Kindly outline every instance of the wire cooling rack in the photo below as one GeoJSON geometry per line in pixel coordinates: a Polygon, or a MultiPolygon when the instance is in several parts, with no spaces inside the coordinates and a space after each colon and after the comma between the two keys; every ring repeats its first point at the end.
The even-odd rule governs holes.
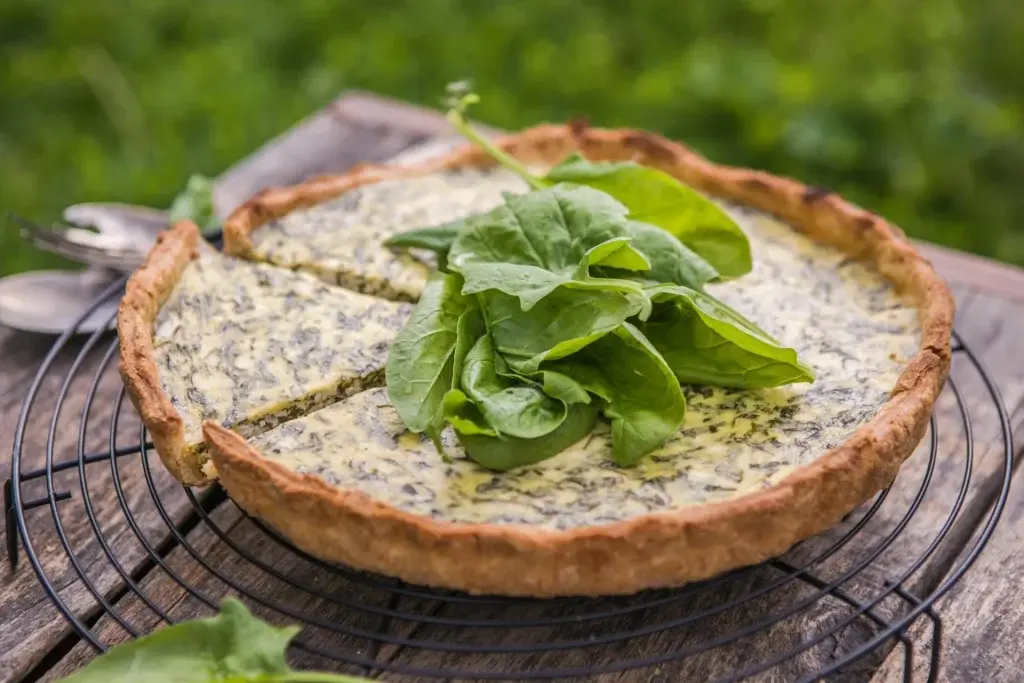
{"type": "MultiPolygon", "coordinates": [[[[236,509],[218,486],[197,493],[168,483],[142,427],[127,439],[125,425],[136,418],[122,388],[101,395],[97,387],[116,380],[117,342],[101,330],[87,339],[66,371],[56,359],[74,352],[73,328],[55,342],[29,389],[16,430],[10,479],[5,488],[8,553],[13,567],[19,560],[18,538],[45,591],[82,640],[98,650],[187,616],[212,613],[225,593],[237,594],[265,618],[305,625],[292,650],[320,666],[389,677],[402,674],[441,679],[511,680],[586,677],[647,667],[652,680],[680,680],[670,672],[704,657],[702,680],[734,681],[767,676],[772,680],[843,680],[867,660],[875,667],[892,645],[903,649],[903,681],[913,680],[915,655],[923,660],[932,681],[941,667],[941,619],[934,602],[964,575],[988,540],[1004,506],[1011,476],[1012,452],[1010,422],[991,378],[958,334],[954,340],[955,370],[940,400],[956,406],[941,426],[933,416],[929,434],[914,458],[927,460],[910,480],[905,467],[896,482],[826,535],[805,542],[780,559],[676,590],[651,591],[626,598],[526,600],[473,596],[419,587],[319,561],[236,509]],[[977,520],[966,548],[926,595],[914,595],[910,587],[962,519],[975,460],[974,413],[995,417],[1002,479],[992,504],[977,520]],[[25,431],[43,428],[34,412],[50,410],[44,467],[25,470],[25,431]],[[54,407],[37,405],[43,383],[60,383],[54,407]],[[70,538],[69,522],[85,516],[93,536],[70,538]],[[967,405],[962,383],[979,381],[984,399],[967,405]],[[883,559],[902,545],[924,549],[895,563],[883,559]],[[69,429],[78,430],[77,447],[59,449],[54,442],[69,429]],[[84,400],[69,406],[76,381],[89,385],[84,400]],[[82,585],[77,599],[62,589],[71,577],[82,585]],[[926,626],[913,640],[906,633],[915,621],[926,626]],[[100,498],[97,482],[104,477],[112,483],[100,498]],[[947,491],[935,493],[936,478],[951,483],[947,491]],[[100,440],[107,446],[90,452],[85,445],[100,440]],[[939,432],[960,434],[956,439],[939,439],[939,432]]],[[[120,296],[122,282],[113,284],[95,306],[120,296]]]]}

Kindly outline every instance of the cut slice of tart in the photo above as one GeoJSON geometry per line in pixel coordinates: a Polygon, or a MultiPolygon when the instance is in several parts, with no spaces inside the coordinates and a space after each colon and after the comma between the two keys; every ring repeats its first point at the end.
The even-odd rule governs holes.
{"type": "MultiPolygon", "coordinates": [[[[542,596],[627,593],[646,588],[677,585],[764,560],[829,527],[890,482],[924,435],[931,409],[949,370],[953,302],[945,284],[895,227],[831,194],[763,173],[714,165],[679,145],[647,133],[543,125],[501,141],[502,148],[525,162],[552,165],[574,150],[593,160],[632,160],[661,169],[720,201],[749,236],[754,255],[754,273],[708,289],[798,353],[817,374],[816,382],[765,390],[687,389],[688,411],[682,432],[633,468],[619,468],[607,457],[608,437],[602,429],[552,459],[504,473],[490,472],[458,454],[447,464],[428,442],[406,432],[382,390],[369,390],[249,440],[210,422],[203,429],[223,485],[234,500],[316,556],[424,584],[483,593],[542,596]]],[[[251,227],[295,205],[351,182],[343,176],[255,198],[228,221],[251,227]]],[[[468,148],[415,168],[360,170],[380,178],[434,174],[461,167],[491,168],[490,158],[478,149],[468,148]]],[[[496,174],[483,174],[478,181],[485,186],[496,174]]]]}
{"type": "Polygon", "coordinates": [[[409,316],[411,305],[376,299],[329,285],[309,275],[223,256],[203,241],[195,225],[184,220],[163,234],[143,265],[130,279],[117,317],[121,354],[120,369],[128,392],[141,416],[165,465],[183,484],[196,485],[210,481],[214,474],[206,464],[200,422],[210,419],[249,435],[259,433],[286,419],[309,412],[347,394],[381,383],[390,341],[409,316]]]}
{"type": "Polygon", "coordinates": [[[229,254],[313,273],[325,281],[365,293],[395,300],[416,301],[433,264],[432,258],[384,247],[386,239],[411,227],[426,227],[443,224],[476,213],[481,213],[502,204],[504,192],[523,192],[528,189],[524,181],[507,170],[486,173],[471,167],[401,178],[397,169],[386,172],[367,167],[336,182],[324,179],[304,186],[298,191],[270,190],[249,206],[259,206],[258,216],[244,211],[224,226],[225,251],[229,254]]]}

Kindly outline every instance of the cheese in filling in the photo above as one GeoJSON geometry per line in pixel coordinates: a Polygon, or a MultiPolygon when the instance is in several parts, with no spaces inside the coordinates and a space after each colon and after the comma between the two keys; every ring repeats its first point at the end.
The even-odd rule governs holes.
{"type": "MultiPolygon", "coordinates": [[[[648,513],[737,497],[771,484],[841,443],[872,416],[887,399],[901,371],[920,344],[916,308],[868,266],[850,260],[840,252],[816,244],[772,218],[755,211],[723,205],[750,237],[755,261],[754,272],[733,282],[710,286],[709,290],[797,351],[818,375],[814,383],[763,390],[732,390],[703,387],[686,387],[688,410],[683,429],[671,441],[632,468],[620,468],[611,461],[609,430],[600,425],[590,437],[550,460],[504,473],[490,472],[461,456],[446,465],[429,442],[406,432],[381,388],[364,392],[305,417],[280,425],[251,441],[267,458],[299,472],[314,474],[339,487],[356,490],[406,511],[454,523],[519,523],[561,529],[608,523],[648,513]]],[[[429,201],[420,194],[423,185],[395,183],[390,207],[402,205],[405,191],[427,211],[429,201]]],[[[505,186],[505,179],[498,174],[478,178],[481,196],[505,186]]]]}
{"type": "Polygon", "coordinates": [[[254,231],[252,237],[254,257],[274,264],[311,272],[327,282],[390,299],[415,301],[421,292],[432,265],[432,259],[384,247],[383,242],[394,234],[410,229],[438,225],[489,210],[503,203],[502,192],[523,192],[528,189],[524,181],[508,171],[485,172],[468,169],[418,178],[382,182],[361,187],[337,199],[289,214],[254,231]]]}
{"type": "Polygon", "coordinates": [[[183,418],[187,444],[193,448],[202,443],[201,421],[209,419],[234,428],[247,435],[258,433],[296,415],[305,414],[340,397],[383,382],[383,370],[391,340],[406,322],[412,305],[379,300],[326,284],[309,275],[226,257],[207,247],[190,263],[156,319],[154,343],[156,362],[164,391],[183,418]]]}

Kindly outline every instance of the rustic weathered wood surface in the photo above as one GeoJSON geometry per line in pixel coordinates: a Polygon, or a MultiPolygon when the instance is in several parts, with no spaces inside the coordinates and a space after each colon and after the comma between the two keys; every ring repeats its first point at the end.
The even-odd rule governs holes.
{"type": "MultiPolygon", "coordinates": [[[[863,530],[812,571],[821,579],[833,581],[878,550],[872,566],[841,586],[844,592],[779,618],[814,590],[799,580],[697,623],[611,645],[528,655],[472,655],[373,642],[359,634],[384,631],[390,639],[443,640],[504,645],[573,640],[675,619],[787,579],[786,566],[802,566],[843,537],[860,516],[792,551],[781,564],[747,571],[697,595],[610,621],[570,623],[526,629],[452,629],[403,619],[381,620],[388,610],[411,612],[434,622],[450,618],[556,618],[567,613],[565,605],[542,604],[486,610],[453,602],[402,597],[396,604],[382,589],[338,578],[269,540],[262,530],[217,497],[206,502],[214,530],[158,465],[152,468],[155,489],[167,516],[206,565],[180,544],[154,504],[137,455],[119,460],[124,500],[139,528],[131,529],[121,508],[108,464],[86,466],[88,494],[101,530],[99,536],[88,522],[77,468],[55,476],[55,490],[70,490],[72,498],[57,505],[66,537],[94,591],[110,603],[124,624],[106,616],[78,572],[67,561],[48,506],[26,512],[34,547],[59,594],[102,642],[113,644],[160,624],[154,605],[174,620],[209,614],[211,605],[241,587],[267,597],[276,609],[318,616],[325,628],[308,629],[293,659],[300,666],[337,669],[339,665],[314,654],[318,646],[403,668],[460,668],[480,671],[585,666],[645,657],[703,643],[771,615],[779,622],[747,638],[661,666],[605,676],[598,680],[704,681],[716,679],[829,633],[800,655],[751,679],[788,682],[841,657],[874,633],[870,620],[857,619],[844,597],[870,601],[893,579],[913,594],[928,595],[961,560],[1002,476],[1001,434],[980,381],[959,357],[955,370],[974,424],[975,460],[967,501],[943,542],[918,564],[952,509],[964,477],[964,438],[951,392],[944,395],[937,410],[939,455],[930,479],[927,448],[922,447],[902,470],[890,494],[863,530]],[[926,482],[919,508],[890,546],[883,547],[926,482]],[[290,585],[280,577],[316,587],[315,594],[290,585]],[[264,567],[256,567],[238,551],[254,555],[264,567]],[[353,610],[344,604],[358,603],[371,609],[353,610]],[[836,623],[852,621],[832,635],[836,623]]],[[[438,114],[364,94],[347,95],[224,174],[217,183],[217,205],[222,214],[263,186],[297,181],[306,176],[345,169],[357,161],[378,161],[450,132],[438,114]]],[[[1019,681],[1018,671],[1004,664],[1015,660],[1024,591],[1015,579],[1023,566],[1014,520],[1024,516],[1024,496],[1013,495],[1003,523],[973,571],[939,604],[943,619],[941,680],[1019,681]]],[[[994,373],[1019,435],[1024,425],[1024,271],[928,245],[921,246],[955,287],[958,303],[957,328],[994,373]]],[[[78,668],[95,653],[59,617],[24,558],[0,588],[0,681],[54,680],[78,668]]],[[[9,441],[27,385],[53,340],[0,329],[0,435],[9,441]]],[[[25,438],[22,472],[41,466],[53,406],[65,376],[85,340],[74,340],[41,387],[25,438]]],[[[76,375],[56,429],[54,461],[75,455],[85,394],[113,340],[105,335],[76,375]]],[[[85,452],[104,450],[119,382],[111,367],[100,373],[99,389],[87,419],[85,452]]],[[[904,655],[898,646],[886,660],[884,649],[843,671],[841,680],[901,681],[904,655]]],[[[915,674],[924,681],[931,630],[923,619],[912,628],[915,674]]],[[[117,443],[138,442],[138,423],[125,401],[117,443]]],[[[907,603],[890,597],[872,608],[875,616],[886,620],[905,612],[907,603]]],[[[290,621],[282,612],[255,605],[258,612],[275,621],[290,621]]],[[[412,677],[384,674],[385,680],[412,681],[412,677]]],[[[0,461],[0,476],[6,478],[11,463],[0,461]]],[[[33,496],[46,493],[39,478],[33,496]]]]}

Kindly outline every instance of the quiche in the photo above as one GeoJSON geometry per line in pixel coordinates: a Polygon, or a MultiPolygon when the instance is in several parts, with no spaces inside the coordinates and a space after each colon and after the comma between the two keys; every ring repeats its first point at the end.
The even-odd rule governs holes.
{"type": "Polygon", "coordinates": [[[193,485],[210,482],[200,424],[210,419],[249,435],[257,434],[289,418],[328,404],[343,396],[380,383],[391,337],[403,326],[411,310],[410,305],[381,300],[325,284],[313,276],[222,255],[201,240],[197,226],[183,221],[164,234],[143,265],[129,280],[118,314],[122,378],[165,466],[183,483],[193,485]]]}
{"type": "MultiPolygon", "coordinates": [[[[283,283],[314,282],[335,297],[348,288],[347,313],[377,304],[393,311],[353,316],[370,321],[348,330],[326,330],[322,310],[304,300],[295,310],[295,321],[316,317],[322,344],[350,360],[362,348],[366,363],[338,363],[320,380],[331,392],[300,390],[316,381],[290,383],[263,403],[236,397],[252,376],[227,364],[235,350],[208,362],[195,340],[173,365],[165,359],[167,343],[212,337],[236,315],[226,303],[197,316],[197,304],[181,294],[206,288],[194,273],[212,254],[181,263],[187,229],[176,225],[129,284],[122,341],[124,379],[165,462],[169,460],[156,436],[172,408],[180,416],[186,458],[204,481],[216,476],[234,501],[315,556],[417,583],[478,593],[530,596],[625,594],[648,588],[675,586],[771,558],[835,523],[890,482],[923,436],[932,407],[949,370],[953,301],[945,284],[895,227],[831,193],[757,171],[715,165],[676,143],[646,132],[545,124],[500,140],[501,149],[532,167],[552,166],[573,151],[593,160],[633,160],[666,172],[718,202],[749,237],[756,265],[752,274],[707,289],[799,353],[818,375],[815,383],[756,390],[686,387],[687,413],[680,433],[633,467],[619,467],[609,459],[610,435],[605,425],[551,459],[505,472],[486,470],[462,454],[452,432],[441,435],[451,458],[443,460],[429,439],[407,432],[374,371],[395,329],[424,284],[430,259],[381,247],[386,238],[405,229],[440,223],[494,207],[505,192],[526,192],[525,185],[475,146],[408,167],[369,166],[258,195],[237,210],[225,225],[225,253],[216,267],[279,273],[283,283]],[[212,412],[188,395],[186,377],[200,368],[219,369],[223,389],[212,412]],[[200,329],[167,333],[160,327],[176,324],[200,329]],[[202,419],[202,444],[193,434],[197,419],[202,419]]],[[[241,367],[260,365],[260,353],[239,345],[241,367]]],[[[293,371],[318,376],[321,363],[299,361],[293,371]]]]}

